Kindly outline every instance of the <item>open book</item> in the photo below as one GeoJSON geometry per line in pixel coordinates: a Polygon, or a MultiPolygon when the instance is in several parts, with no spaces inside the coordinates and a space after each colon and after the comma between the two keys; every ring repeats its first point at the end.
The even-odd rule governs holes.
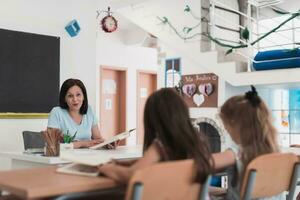
{"type": "Polygon", "coordinates": [[[96,150],[85,148],[87,149],[75,149],[68,151],[60,151],[60,159],[65,160],[72,161],[72,164],[65,165],[57,168],[57,172],[67,173],[79,175],[93,176],[97,176],[98,174],[97,166],[109,162],[114,159],[121,160],[136,159],[142,157],[143,153],[143,145],[139,145],[135,146],[119,146],[115,149],[106,149],[96,150]]]}
{"type": "Polygon", "coordinates": [[[131,129],[131,130],[124,132],[118,134],[106,140],[102,143],[95,145],[91,147],[88,148],[93,149],[99,149],[103,147],[108,144],[115,142],[119,140],[125,139],[125,138],[129,137],[131,132],[135,130],[136,129],[131,129]]]}
{"type": "Polygon", "coordinates": [[[67,164],[61,167],[59,167],[55,170],[58,172],[70,174],[80,175],[89,176],[98,176],[99,174],[98,168],[95,166],[91,166],[82,164],[74,163],[70,163],[72,164],[67,164]]]}

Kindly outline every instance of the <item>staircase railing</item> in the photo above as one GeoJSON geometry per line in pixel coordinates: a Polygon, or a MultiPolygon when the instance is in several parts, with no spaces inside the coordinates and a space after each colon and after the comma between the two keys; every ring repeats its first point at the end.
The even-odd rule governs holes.
{"type": "MultiPolygon", "coordinates": [[[[269,45],[263,45],[262,41],[257,42],[255,45],[251,45],[251,42],[256,39],[265,34],[260,29],[264,29],[268,31],[272,30],[271,28],[264,25],[260,19],[259,12],[260,7],[254,7],[253,5],[248,3],[247,8],[247,13],[244,13],[218,0],[210,0],[210,18],[209,22],[210,28],[210,33],[211,37],[220,40],[224,42],[233,43],[239,42],[241,44],[247,45],[247,50],[242,51],[239,49],[234,49],[235,53],[245,58],[247,65],[247,71],[250,72],[252,67],[252,63],[259,63],[265,61],[255,61],[254,58],[255,54],[259,51],[272,49],[280,47],[280,49],[288,49],[295,48],[296,40],[295,34],[299,31],[300,27],[295,27],[294,18],[292,21],[292,26],[284,29],[282,27],[275,32],[272,33],[273,37],[275,35],[278,39],[275,41],[269,38],[270,37],[265,37],[263,41],[269,42],[269,45]],[[224,22],[224,24],[231,26],[237,26],[240,30],[244,30],[247,28],[249,32],[249,36],[248,41],[240,37],[236,38],[231,41],[223,38],[217,38],[217,33],[221,30],[220,25],[216,23],[217,21],[224,22]],[[244,19],[245,25],[237,24],[227,19],[219,14],[216,10],[221,7],[225,9],[232,13],[237,13],[238,16],[244,19]],[[290,30],[292,35],[289,37],[282,33],[282,31],[289,31],[290,30]],[[254,17],[252,16],[253,8],[255,8],[256,16],[254,17]],[[286,42],[279,42],[284,39],[286,42]]],[[[272,18],[267,19],[276,23],[280,24],[279,20],[272,18]]],[[[212,41],[211,48],[215,51],[215,42],[212,41]]]]}

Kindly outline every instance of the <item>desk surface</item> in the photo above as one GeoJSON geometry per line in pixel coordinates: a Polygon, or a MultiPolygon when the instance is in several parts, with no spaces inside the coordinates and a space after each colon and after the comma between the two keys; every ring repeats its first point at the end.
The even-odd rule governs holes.
{"type": "MultiPolygon", "coordinates": [[[[88,162],[97,163],[101,163],[106,162],[111,159],[118,159],[137,158],[142,156],[142,146],[120,146],[116,149],[110,150],[104,149],[100,150],[82,149],[76,149],[62,152],[62,157],[70,158],[69,160],[77,161],[78,160],[83,160],[83,162],[88,162]]],[[[71,162],[59,157],[48,157],[37,154],[28,154],[21,152],[16,152],[10,151],[12,152],[0,152],[0,157],[4,157],[16,160],[33,162],[35,163],[39,163],[53,165],[68,163],[71,162]]]]}
{"type": "MultiPolygon", "coordinates": [[[[55,166],[49,166],[51,167],[36,168],[6,171],[0,172],[0,190],[4,190],[21,197],[25,199],[42,198],[71,193],[89,191],[110,188],[118,185],[113,180],[103,177],[91,177],[75,175],[65,174],[55,172],[56,168],[55,166]]],[[[95,159],[98,157],[123,159],[121,158],[136,158],[142,156],[142,146],[135,146],[129,147],[121,146],[114,150],[98,150],[78,149],[66,152],[64,153],[79,157],[81,161],[85,157],[95,159]]],[[[20,159],[32,159],[33,155],[21,154],[5,154],[11,158],[20,159]]],[[[57,157],[42,157],[40,158],[34,157],[34,161],[41,159],[60,159],[57,157]]]]}
{"type": "Polygon", "coordinates": [[[16,152],[10,151],[12,152],[0,152],[0,157],[4,157],[16,160],[19,160],[32,162],[45,164],[54,165],[59,164],[68,163],[71,161],[66,161],[61,159],[58,157],[49,157],[43,156],[39,154],[28,154],[21,152],[16,152]]]}
{"type": "Polygon", "coordinates": [[[76,192],[82,192],[95,190],[109,188],[117,186],[117,185],[113,180],[103,177],[90,177],[64,174],[55,172],[56,167],[51,166],[51,167],[36,168],[32,169],[27,169],[7,171],[0,172],[0,190],[4,190],[16,195],[25,199],[42,198],[76,192]]]}
{"type": "Polygon", "coordinates": [[[67,151],[62,152],[60,156],[61,156],[61,159],[64,159],[79,163],[95,166],[105,163],[113,159],[129,159],[142,157],[142,148],[141,144],[136,146],[119,146],[115,149],[108,150],[108,149],[101,150],[85,149],[78,149],[67,151]]]}

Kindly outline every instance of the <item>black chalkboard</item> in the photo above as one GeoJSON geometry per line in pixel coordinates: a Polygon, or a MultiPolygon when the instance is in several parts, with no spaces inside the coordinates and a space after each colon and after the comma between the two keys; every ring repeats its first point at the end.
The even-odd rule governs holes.
{"type": "Polygon", "coordinates": [[[58,104],[59,86],[60,42],[60,38],[56,37],[22,32],[0,29],[0,113],[14,112],[17,113],[48,113],[52,107],[58,104]]]}

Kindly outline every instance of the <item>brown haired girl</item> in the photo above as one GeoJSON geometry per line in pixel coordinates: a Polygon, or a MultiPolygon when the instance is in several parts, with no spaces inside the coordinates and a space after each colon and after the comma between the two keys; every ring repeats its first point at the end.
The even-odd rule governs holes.
{"type": "Polygon", "coordinates": [[[214,154],[215,166],[218,170],[219,169],[235,164],[237,170],[236,174],[237,178],[232,187],[229,186],[226,200],[227,199],[234,200],[239,200],[239,186],[241,183],[245,167],[255,158],[261,155],[275,152],[279,152],[279,147],[277,141],[278,134],[272,123],[271,115],[266,105],[258,95],[255,88],[251,85],[251,90],[244,95],[234,96],[228,99],[221,108],[219,114],[226,130],[227,130],[233,140],[238,146],[238,148],[230,148],[224,152],[216,154],[214,154]]]}

